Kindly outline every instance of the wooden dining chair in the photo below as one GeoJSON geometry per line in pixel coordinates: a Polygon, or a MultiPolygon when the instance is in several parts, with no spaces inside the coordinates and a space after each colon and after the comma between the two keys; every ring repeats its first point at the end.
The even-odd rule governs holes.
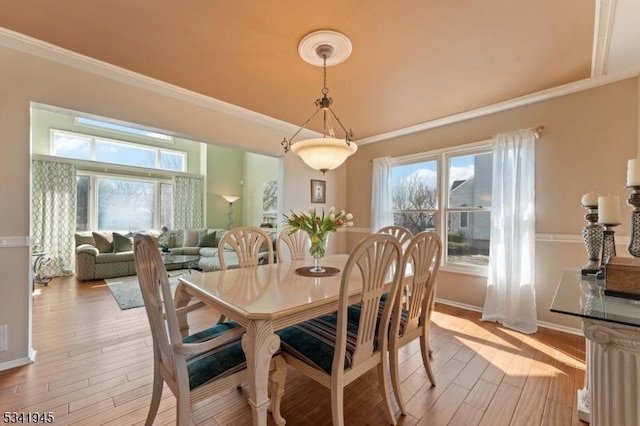
{"type": "MultiPolygon", "coordinates": [[[[178,323],[178,314],[182,314],[185,310],[190,311],[206,305],[199,303],[176,310],[168,280],[168,276],[156,243],[149,235],[137,234],[134,241],[134,256],[136,269],[152,336],[154,359],[153,387],[152,398],[145,425],[152,425],[159,407],[164,381],[177,399],[176,425],[189,425],[193,405],[227,389],[239,386],[247,381],[246,360],[240,341],[245,329],[234,322],[219,324],[183,338],[178,323]]],[[[286,375],[286,364],[283,358],[278,355],[272,359],[271,367],[272,413],[275,423],[282,426],[285,422],[279,413],[280,399],[283,395],[286,375]]]]}
{"type": "Polygon", "coordinates": [[[276,250],[278,262],[282,262],[288,259],[292,261],[301,260],[305,259],[308,253],[310,241],[307,233],[287,225],[279,234],[276,243],[276,250]],[[288,251],[289,257],[284,256],[288,251]]]}
{"type": "Polygon", "coordinates": [[[224,256],[224,251],[230,248],[238,255],[238,263],[240,268],[256,266],[262,262],[270,264],[274,262],[272,238],[264,231],[257,227],[245,226],[233,228],[227,231],[220,240],[218,244],[218,253],[220,269],[225,271],[227,268],[224,256]]]}
{"type": "Polygon", "coordinates": [[[412,232],[408,229],[404,227],[395,225],[388,225],[390,226],[385,226],[379,229],[376,233],[387,233],[392,235],[398,239],[402,248],[404,250],[412,238],[413,236],[412,232]]]}
{"type": "MultiPolygon", "coordinates": [[[[434,305],[436,290],[436,280],[441,258],[442,246],[440,237],[435,232],[425,231],[415,235],[408,244],[403,257],[401,270],[405,271],[407,264],[411,262],[413,271],[411,275],[404,277],[402,281],[403,286],[408,285],[410,289],[405,296],[406,300],[402,303],[401,297],[394,298],[389,349],[390,353],[391,379],[396,399],[403,415],[407,413],[400,387],[399,364],[398,349],[419,337],[423,364],[432,386],[436,385],[430,361],[429,335],[431,315],[434,305]]],[[[379,315],[381,315],[391,299],[387,299],[386,304],[384,300],[379,309],[379,315]]]]}
{"type": "MultiPolygon", "coordinates": [[[[342,274],[337,313],[301,323],[278,332],[280,337],[282,354],[289,365],[297,369],[319,383],[330,389],[333,425],[344,425],[343,397],[344,387],[377,366],[379,381],[379,389],[390,424],[396,425],[396,420],[391,404],[389,383],[386,373],[388,369],[388,328],[391,315],[392,303],[385,311],[380,322],[383,326],[377,328],[378,306],[385,289],[387,272],[402,259],[401,248],[396,238],[387,234],[372,234],[357,245],[347,261],[342,274]],[[346,316],[349,303],[349,294],[354,288],[350,285],[354,279],[362,283],[359,301],[364,308],[359,323],[351,323],[346,316]]],[[[393,299],[398,292],[400,274],[396,273],[390,285],[389,295],[393,299]]]]}
{"type": "MultiPolygon", "coordinates": [[[[403,255],[407,247],[413,236],[412,232],[408,229],[404,227],[396,225],[388,225],[390,226],[385,226],[379,229],[376,233],[386,233],[392,235],[398,239],[403,251],[403,255]]],[[[409,289],[408,282],[405,277],[405,285],[404,284],[401,292],[403,300],[403,303],[406,303],[406,296],[409,289]]],[[[406,265],[405,276],[411,273],[412,269],[412,265],[406,265]]]]}

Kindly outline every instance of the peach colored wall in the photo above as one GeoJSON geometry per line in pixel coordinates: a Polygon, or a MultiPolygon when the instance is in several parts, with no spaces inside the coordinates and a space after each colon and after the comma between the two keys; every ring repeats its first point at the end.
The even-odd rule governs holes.
{"type": "MultiPolygon", "coordinates": [[[[34,102],[93,114],[168,130],[180,136],[212,144],[238,148],[266,155],[283,156],[280,140],[293,133],[289,126],[270,124],[266,121],[247,120],[242,114],[229,115],[223,112],[211,102],[173,90],[165,89],[158,90],[158,86],[141,80],[126,84],[127,77],[113,76],[105,70],[91,72],[3,46],[0,39],[0,85],[2,92],[0,105],[0,238],[14,237],[22,243],[0,248],[0,266],[3,272],[0,282],[0,324],[8,324],[8,350],[0,353],[0,370],[29,362],[31,347],[31,276],[28,240],[30,232],[30,104],[34,102]]],[[[321,173],[310,170],[290,154],[286,158],[287,169],[282,176],[285,182],[290,182],[291,193],[285,193],[283,210],[308,208],[309,202],[308,186],[310,178],[322,178],[321,173]]],[[[341,172],[326,175],[328,203],[344,204],[344,182],[337,179],[341,172]]],[[[343,249],[342,237],[336,239],[336,250],[343,249]]],[[[82,69],[94,69],[93,65],[81,64],[82,69]]],[[[48,57],[57,57],[53,52],[43,52],[48,57]]]]}
{"type": "MultiPolygon", "coordinates": [[[[385,141],[361,146],[359,152],[348,161],[347,206],[358,219],[356,226],[363,232],[369,232],[370,216],[372,159],[384,156],[400,156],[464,144],[486,139],[497,133],[543,125],[545,129],[536,144],[536,225],[538,237],[536,270],[537,308],[539,320],[577,327],[579,322],[568,317],[548,312],[550,304],[563,269],[567,267],[581,267],[586,261],[585,249],[579,236],[584,223],[580,199],[583,194],[590,191],[621,196],[622,224],[616,230],[619,235],[628,236],[630,209],[624,204],[629,192],[625,189],[627,159],[636,157],[638,138],[638,78],[633,78],[585,91],[385,141]],[[559,235],[569,234],[574,243],[554,240],[559,235]]],[[[446,272],[440,276],[438,294],[440,298],[479,307],[484,305],[485,278],[446,272]]],[[[348,247],[352,247],[363,234],[349,234],[348,247]]],[[[623,255],[627,252],[623,245],[618,245],[618,253],[623,255]]]]}
{"type": "MultiPolygon", "coordinates": [[[[333,205],[351,211],[355,217],[355,229],[337,233],[330,244],[330,252],[346,250],[368,232],[370,213],[371,159],[385,155],[397,156],[481,140],[496,133],[543,124],[546,129],[537,147],[537,206],[539,234],[578,234],[583,224],[579,198],[585,192],[592,190],[625,196],[624,181],[626,159],[636,156],[638,111],[638,79],[631,79],[595,89],[375,144],[361,146],[358,153],[343,167],[324,176],[307,168],[297,157],[286,155],[283,170],[283,211],[307,209],[309,205],[309,179],[314,178],[327,180],[327,208],[333,205]]],[[[228,114],[207,103],[166,90],[159,94],[151,84],[138,82],[129,84],[103,70],[98,73],[86,71],[6,47],[0,47],[0,85],[3,89],[0,108],[0,236],[27,241],[30,233],[30,103],[36,102],[165,129],[187,138],[233,147],[268,155],[282,156],[280,141],[290,130],[228,114]]],[[[3,273],[0,283],[0,324],[9,324],[8,352],[0,352],[0,370],[28,361],[30,351],[31,281],[29,248],[26,244],[0,248],[0,263],[3,273]]],[[[563,317],[548,313],[548,303],[564,266],[580,266],[585,252],[581,243],[544,242],[538,243],[538,313],[541,320],[577,326],[563,317]]],[[[442,273],[439,297],[482,307],[484,291],[484,279],[459,274],[442,273]]],[[[619,229],[622,234],[628,234],[627,218],[619,229]]]]}

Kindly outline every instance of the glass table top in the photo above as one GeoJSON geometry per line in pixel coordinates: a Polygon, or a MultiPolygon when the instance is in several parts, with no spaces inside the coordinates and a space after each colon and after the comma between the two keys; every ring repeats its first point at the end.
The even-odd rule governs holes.
{"type": "Polygon", "coordinates": [[[579,269],[566,269],[559,284],[550,309],[553,312],[621,324],[640,327],[640,300],[629,299],[605,295],[604,290],[606,282],[602,279],[597,279],[593,276],[582,276],[579,269]]]}

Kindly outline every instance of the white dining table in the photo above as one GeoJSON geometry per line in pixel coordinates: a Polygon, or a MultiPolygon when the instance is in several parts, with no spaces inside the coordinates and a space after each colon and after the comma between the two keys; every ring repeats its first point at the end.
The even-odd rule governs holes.
{"type": "MultiPolygon", "coordinates": [[[[178,308],[186,306],[193,296],[245,327],[246,331],[242,338],[242,346],[247,360],[249,401],[252,411],[253,425],[267,426],[267,416],[270,403],[268,392],[269,366],[272,355],[280,348],[280,339],[276,332],[290,326],[323,314],[328,314],[337,310],[342,273],[325,277],[312,277],[299,275],[295,269],[313,264],[311,259],[223,271],[203,272],[194,272],[180,276],[175,298],[175,302],[178,308]]],[[[350,304],[358,301],[362,286],[360,274],[354,273],[349,280],[350,304]]],[[[343,269],[349,256],[345,255],[330,255],[322,259],[321,265],[343,269]]],[[[185,313],[179,319],[183,335],[189,331],[185,313]]]]}

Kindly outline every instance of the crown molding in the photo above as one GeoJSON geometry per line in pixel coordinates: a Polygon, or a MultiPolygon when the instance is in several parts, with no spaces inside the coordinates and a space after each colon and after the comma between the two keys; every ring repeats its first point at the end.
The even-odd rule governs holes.
{"type": "Polygon", "coordinates": [[[592,66],[591,71],[591,76],[593,77],[601,75],[605,72],[605,68],[608,56],[612,32],[616,0],[596,0],[594,33],[593,38],[592,66]]]}
{"type": "Polygon", "coordinates": [[[640,68],[634,68],[625,72],[608,75],[604,74],[599,76],[581,80],[553,88],[490,105],[422,123],[412,126],[358,140],[356,142],[360,145],[377,142],[456,123],[528,105],[566,95],[575,93],[605,85],[629,78],[640,76],[640,68]]]}
{"type": "MultiPolygon", "coordinates": [[[[299,126],[289,123],[188,90],[102,61],[97,60],[34,38],[29,36],[0,27],[0,45],[58,63],[161,94],[265,126],[292,133],[299,129],[299,126]]],[[[627,71],[608,75],[604,74],[487,106],[471,110],[355,141],[360,145],[382,141],[472,119],[590,89],[640,75],[640,68],[635,68],[627,71]]],[[[301,135],[305,137],[315,137],[320,134],[303,128],[301,135]]],[[[616,0],[602,0],[607,2],[616,0]]]]}
{"type": "MultiPolygon", "coordinates": [[[[285,133],[292,133],[298,130],[300,126],[285,122],[202,94],[143,75],[63,48],[5,28],[0,27],[0,45],[12,49],[107,78],[126,84],[144,89],[238,118],[276,129],[285,133]]],[[[320,134],[304,128],[300,134],[305,137],[316,137],[320,134]]]]}

